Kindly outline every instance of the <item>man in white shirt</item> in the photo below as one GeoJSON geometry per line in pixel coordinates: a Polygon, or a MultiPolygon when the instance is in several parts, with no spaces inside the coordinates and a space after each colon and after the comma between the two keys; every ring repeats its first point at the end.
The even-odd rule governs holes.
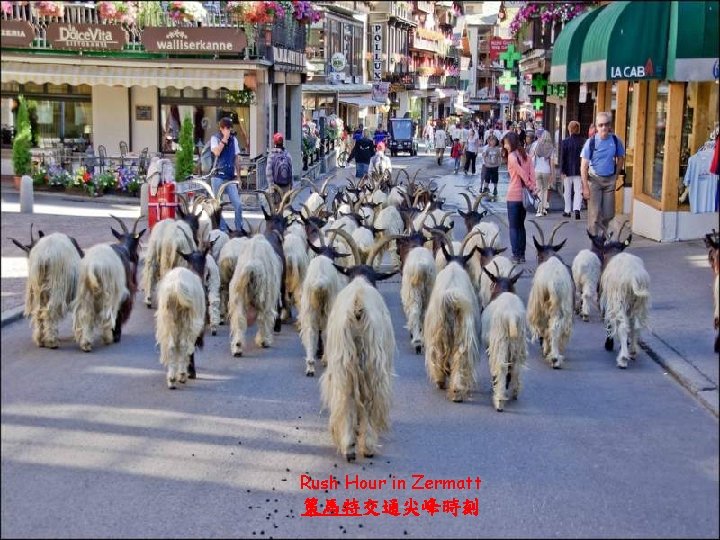
{"type": "Polygon", "coordinates": [[[442,165],[442,161],[444,156],[445,148],[447,141],[447,135],[444,129],[442,124],[438,124],[435,131],[434,136],[434,141],[437,160],[438,165],[442,165]]]}

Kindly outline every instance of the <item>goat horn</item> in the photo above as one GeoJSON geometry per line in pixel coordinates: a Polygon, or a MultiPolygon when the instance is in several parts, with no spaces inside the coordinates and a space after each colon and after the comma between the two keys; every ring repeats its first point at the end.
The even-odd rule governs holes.
{"type": "Polygon", "coordinates": [[[184,229],[185,228],[179,227],[180,230],[186,238],[190,247],[191,250],[194,250],[194,242],[184,229]]]}
{"type": "Polygon", "coordinates": [[[494,247],[495,241],[497,238],[499,234],[499,230],[498,232],[496,232],[494,236],[493,236],[491,241],[489,247],[494,247]]]}
{"type": "Polygon", "coordinates": [[[271,215],[275,213],[274,209],[274,205],[271,197],[269,192],[265,190],[258,190],[255,192],[262,194],[265,198],[268,204],[268,209],[271,215]]]}
{"type": "Polygon", "coordinates": [[[120,225],[122,229],[125,234],[129,234],[129,231],[127,227],[122,220],[121,220],[117,217],[113,215],[110,215],[111,218],[117,221],[120,225]]]}
{"type": "Polygon", "coordinates": [[[299,189],[293,189],[284,194],[280,203],[278,210],[278,214],[282,214],[283,211],[288,204],[292,205],[292,200],[299,191],[299,189]]]}
{"type": "Polygon", "coordinates": [[[458,254],[463,255],[464,253],[464,249],[466,245],[469,241],[471,239],[479,234],[482,235],[482,232],[478,230],[469,233],[464,239],[461,245],[460,253],[458,254]]]}
{"type": "Polygon", "coordinates": [[[302,202],[301,207],[305,212],[308,218],[314,215],[314,213],[309,209],[305,203],[303,203],[302,202]]]}
{"type": "Polygon", "coordinates": [[[482,199],[482,193],[480,193],[475,199],[473,203],[472,209],[473,211],[477,211],[477,209],[482,199]]]}
{"type": "Polygon", "coordinates": [[[354,260],[356,266],[363,264],[359,250],[357,245],[351,235],[341,228],[333,229],[333,231],[336,231],[336,234],[341,236],[346,242],[350,248],[353,255],[354,260]]]}
{"type": "Polygon", "coordinates": [[[452,215],[453,213],[453,211],[448,211],[443,214],[440,224],[442,225],[448,217],[452,215]]]}
{"type": "Polygon", "coordinates": [[[317,232],[318,238],[320,242],[321,247],[325,248],[326,246],[323,233],[317,225],[311,221],[307,223],[310,228],[315,232],[317,232]]]}
{"type": "Polygon", "coordinates": [[[554,237],[557,231],[564,225],[568,223],[568,221],[566,220],[556,225],[553,229],[551,235],[549,244],[552,245],[554,241],[554,237]]]}
{"type": "Polygon", "coordinates": [[[622,234],[622,233],[628,224],[630,222],[627,220],[625,220],[622,225],[619,231],[618,232],[618,241],[620,241],[622,234]]]}
{"type": "Polygon", "coordinates": [[[540,234],[540,239],[542,244],[545,245],[544,234],[542,230],[535,220],[527,220],[535,226],[540,234]]]}
{"type": "MultiPolygon", "coordinates": [[[[513,273],[515,269],[520,265],[516,264],[513,264],[508,274],[508,278],[513,278],[513,273]]],[[[522,274],[524,270],[521,267],[520,272],[517,276],[518,277],[522,274]]]]}
{"type": "Polygon", "coordinates": [[[30,228],[30,239],[31,245],[34,241],[33,236],[33,229],[34,223],[31,223],[30,228]]]}
{"type": "Polygon", "coordinates": [[[374,244],[370,251],[368,256],[367,263],[365,263],[374,268],[374,261],[377,256],[385,245],[392,241],[403,237],[403,235],[389,235],[384,237],[374,244]]]}
{"type": "Polygon", "coordinates": [[[207,192],[210,196],[211,197],[215,198],[216,195],[213,190],[210,184],[202,180],[195,180],[193,181],[201,185],[207,192]]]}
{"type": "Polygon", "coordinates": [[[137,226],[141,219],[144,219],[146,216],[141,213],[135,221],[133,225],[132,233],[130,234],[135,235],[136,233],[137,226]]]}
{"type": "Polygon", "coordinates": [[[466,193],[460,193],[460,196],[464,198],[467,204],[468,210],[468,212],[471,212],[473,209],[473,207],[469,197],[466,193]]]}
{"type": "Polygon", "coordinates": [[[231,181],[229,181],[222,184],[219,188],[217,194],[213,195],[215,199],[219,202],[221,201],[225,190],[232,184],[235,184],[239,186],[239,182],[235,180],[231,181]]]}

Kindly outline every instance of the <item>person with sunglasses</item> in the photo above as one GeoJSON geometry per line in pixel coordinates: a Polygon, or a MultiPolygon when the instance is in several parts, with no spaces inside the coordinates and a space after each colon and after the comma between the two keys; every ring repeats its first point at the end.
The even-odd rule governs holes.
{"type": "Polygon", "coordinates": [[[624,175],[624,167],[625,151],[622,141],[610,131],[611,114],[607,112],[598,112],[595,124],[598,132],[586,141],[581,152],[581,173],[583,198],[588,199],[588,230],[592,235],[607,234],[608,227],[615,214],[615,194],[616,180],[618,173],[624,175]]]}

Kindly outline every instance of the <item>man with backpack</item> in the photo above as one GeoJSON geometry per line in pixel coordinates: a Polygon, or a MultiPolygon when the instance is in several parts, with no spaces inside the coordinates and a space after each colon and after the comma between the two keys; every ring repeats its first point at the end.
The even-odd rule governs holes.
{"type": "Polygon", "coordinates": [[[597,132],[586,141],[581,152],[581,171],[583,198],[588,199],[588,230],[592,235],[607,234],[608,225],[615,215],[615,192],[616,180],[618,173],[624,176],[624,163],[625,149],[619,138],[610,131],[611,114],[607,112],[599,112],[596,117],[597,132]]]}
{"type": "MultiPolygon", "coordinates": [[[[235,210],[235,230],[242,230],[242,207],[237,185],[234,181],[237,177],[236,166],[237,157],[240,153],[239,145],[236,137],[232,131],[232,119],[224,116],[219,122],[219,132],[211,137],[210,150],[216,161],[215,172],[211,180],[212,189],[214,193],[218,192],[222,184],[232,182],[225,190],[235,210]]],[[[220,224],[221,230],[228,232],[228,227],[221,215],[220,224]]]]}
{"type": "MultiPolygon", "coordinates": [[[[290,155],[284,147],[284,139],[283,135],[279,133],[275,133],[273,137],[274,148],[271,149],[268,155],[266,167],[266,178],[268,182],[268,187],[275,185],[282,191],[283,195],[292,189],[293,179],[293,174],[292,159],[290,155]]],[[[275,198],[276,204],[280,202],[281,198],[279,194],[275,193],[275,198]]]]}

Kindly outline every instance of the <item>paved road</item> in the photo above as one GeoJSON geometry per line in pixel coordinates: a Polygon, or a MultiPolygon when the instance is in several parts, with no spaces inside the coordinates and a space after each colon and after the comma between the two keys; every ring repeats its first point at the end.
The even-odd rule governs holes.
{"type": "MultiPolygon", "coordinates": [[[[138,303],[118,346],[97,346],[92,354],[82,354],[72,340],[69,319],[62,325],[60,350],[34,349],[26,322],[5,326],[2,338],[2,536],[313,537],[431,536],[436,537],[596,537],[601,536],[718,537],[718,420],[643,352],[626,372],[616,369],[613,356],[602,349],[603,330],[595,315],[590,323],[576,322],[565,369],[555,372],[539,359],[537,345],[532,344],[520,399],[498,414],[492,408],[486,359],[479,367],[479,386],[469,402],[453,405],[427,381],[422,358],[411,350],[400,304],[398,279],[379,286],[390,310],[397,342],[391,432],[375,458],[348,465],[335,452],[327,432],[327,412],[321,410],[317,379],[305,377],[300,340],[291,326],[284,326],[272,349],[252,349],[241,359],[230,356],[227,326],[215,337],[207,336],[205,349],[196,354],[200,378],[173,392],[167,390],[154,342],[153,312],[138,303]],[[366,500],[397,500],[402,515],[406,499],[458,500],[461,514],[465,500],[479,500],[479,516],[419,512],[421,516],[301,517],[308,497],[358,500],[363,514],[366,500]],[[405,489],[307,491],[299,488],[302,473],[319,478],[408,479],[405,489]],[[415,473],[431,479],[481,479],[480,489],[410,490],[415,473]]],[[[107,218],[83,218],[84,245],[109,238],[107,218]]],[[[527,299],[530,277],[519,280],[519,295],[527,299]]],[[[423,157],[413,163],[432,171],[423,157]]]]}

